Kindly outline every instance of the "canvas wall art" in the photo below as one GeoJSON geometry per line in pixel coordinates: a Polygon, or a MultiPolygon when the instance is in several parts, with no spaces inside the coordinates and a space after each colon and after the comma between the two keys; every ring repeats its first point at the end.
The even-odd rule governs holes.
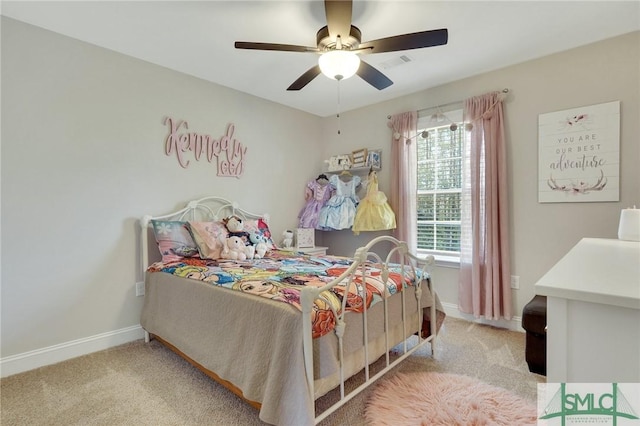
{"type": "Polygon", "coordinates": [[[565,202],[596,202],[619,201],[620,125],[620,101],[615,101],[596,105],[587,106],[539,115],[538,148],[539,152],[538,165],[538,200],[542,203],[565,202]]]}

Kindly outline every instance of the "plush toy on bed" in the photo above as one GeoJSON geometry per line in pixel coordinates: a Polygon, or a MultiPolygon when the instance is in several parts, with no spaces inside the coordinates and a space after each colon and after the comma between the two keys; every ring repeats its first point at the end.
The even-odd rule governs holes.
{"type": "Polygon", "coordinates": [[[254,258],[259,259],[264,257],[268,249],[265,237],[257,232],[254,232],[249,235],[250,242],[252,243],[255,250],[254,258]]]}
{"type": "Polygon", "coordinates": [[[234,236],[226,238],[221,254],[222,259],[239,260],[247,260],[246,251],[246,247],[243,241],[240,237],[234,236]]]}
{"type": "Polygon", "coordinates": [[[255,258],[255,246],[251,245],[247,245],[246,247],[245,245],[245,250],[246,258],[249,260],[251,260],[255,258]]]}
{"type": "Polygon", "coordinates": [[[244,245],[250,245],[249,237],[249,233],[244,230],[244,225],[242,219],[237,216],[231,216],[221,220],[224,224],[229,232],[229,237],[234,236],[239,237],[243,241],[244,245]]]}

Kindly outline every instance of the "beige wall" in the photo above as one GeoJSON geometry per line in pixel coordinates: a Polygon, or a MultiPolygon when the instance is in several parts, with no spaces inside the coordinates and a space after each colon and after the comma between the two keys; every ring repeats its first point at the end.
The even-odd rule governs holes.
{"type": "MultiPolygon", "coordinates": [[[[620,209],[635,204],[640,206],[640,110],[640,33],[636,32],[459,81],[393,100],[342,114],[342,131],[340,136],[329,130],[335,128],[335,118],[324,118],[326,156],[363,147],[384,147],[383,170],[380,174],[380,185],[383,192],[389,189],[390,171],[388,166],[390,131],[386,125],[387,115],[412,110],[418,110],[457,101],[487,92],[509,88],[509,96],[505,105],[509,184],[510,188],[512,274],[520,276],[520,290],[514,290],[514,314],[520,316],[524,305],[534,296],[534,283],[583,237],[616,238],[620,209]],[[607,102],[621,100],[620,169],[620,202],[539,204],[537,200],[537,122],[539,114],[577,107],[607,102]]],[[[434,275],[439,294],[447,305],[457,305],[457,269],[436,268],[434,275]]],[[[322,234],[322,241],[333,250],[347,253],[369,239],[366,233],[354,238],[349,230],[322,234]]]]}
{"type": "MultiPolygon", "coordinates": [[[[628,35],[482,75],[343,114],[338,138],[336,118],[320,118],[2,17],[2,21],[1,292],[2,358],[138,325],[142,299],[134,296],[134,283],[142,278],[139,270],[137,220],[145,214],[162,214],[192,198],[215,194],[237,200],[242,205],[271,213],[274,234],[295,226],[298,209],[302,208],[304,183],[319,173],[324,157],[362,147],[383,148],[382,190],[388,190],[390,171],[388,167],[390,132],[386,125],[386,115],[413,109],[417,110],[508,87],[511,91],[506,107],[511,201],[513,273],[521,276],[521,290],[514,293],[516,312],[532,297],[534,282],[583,236],[615,238],[620,207],[640,203],[638,166],[639,33],[628,35]],[[621,201],[617,203],[567,204],[537,204],[537,118],[539,113],[620,99],[622,107],[621,156],[621,201]],[[217,177],[212,165],[201,160],[184,169],[162,151],[166,130],[161,121],[166,115],[189,120],[190,130],[219,136],[230,121],[236,124],[236,137],[248,147],[245,174],[241,179],[217,177]]],[[[365,233],[356,238],[350,232],[320,233],[318,242],[330,245],[332,252],[349,254],[373,235],[365,233]]],[[[456,304],[457,269],[438,268],[434,274],[440,296],[448,305],[456,304]]]]}
{"type": "Polygon", "coordinates": [[[137,325],[143,298],[135,296],[134,285],[143,276],[139,270],[138,219],[147,214],[157,215],[167,213],[190,199],[216,194],[239,202],[242,207],[271,213],[272,230],[278,235],[296,221],[300,193],[286,189],[290,182],[307,173],[308,163],[319,157],[320,120],[314,116],[3,17],[2,22],[2,123],[1,191],[2,201],[2,297],[1,304],[2,358],[137,325]],[[235,136],[248,148],[244,174],[240,179],[216,176],[215,166],[205,161],[192,161],[188,168],[182,169],[175,158],[164,155],[164,141],[168,128],[161,123],[165,115],[188,120],[190,130],[220,137],[230,122],[235,124],[235,136]]]}

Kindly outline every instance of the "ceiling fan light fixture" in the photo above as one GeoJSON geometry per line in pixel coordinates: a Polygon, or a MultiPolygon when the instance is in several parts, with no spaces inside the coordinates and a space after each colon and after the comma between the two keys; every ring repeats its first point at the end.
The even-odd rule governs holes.
{"type": "Polygon", "coordinates": [[[346,79],[354,75],[357,71],[360,65],[360,58],[356,53],[346,50],[331,50],[321,55],[318,62],[321,72],[328,77],[335,80],[341,80],[346,79]]]}
{"type": "MultiPolygon", "coordinates": [[[[378,90],[383,90],[394,83],[381,72],[365,61],[361,61],[355,53],[377,53],[396,52],[445,45],[448,41],[448,30],[444,28],[403,34],[362,42],[362,33],[356,26],[352,25],[353,9],[353,0],[325,0],[324,5],[326,20],[326,24],[316,32],[316,47],[275,43],[235,41],[235,48],[240,49],[271,51],[310,52],[321,55],[318,63],[305,72],[286,89],[290,91],[297,91],[303,88],[320,74],[339,81],[350,77],[357,73],[360,78],[378,90]]],[[[411,58],[402,54],[399,61],[408,62],[411,58]]]]}

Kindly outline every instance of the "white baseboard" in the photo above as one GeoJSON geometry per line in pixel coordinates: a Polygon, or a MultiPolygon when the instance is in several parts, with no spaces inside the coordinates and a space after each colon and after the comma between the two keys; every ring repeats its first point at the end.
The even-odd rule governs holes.
{"type": "Polygon", "coordinates": [[[106,349],[136,340],[144,338],[144,331],[140,325],[129,327],[100,334],[52,346],[6,357],[0,359],[0,377],[4,377],[64,361],[73,358],[106,349]]]}
{"type": "Polygon", "coordinates": [[[477,323],[484,324],[520,332],[525,332],[521,325],[521,317],[514,316],[509,320],[502,319],[498,320],[491,320],[483,318],[477,318],[470,314],[461,312],[456,304],[443,302],[442,305],[447,315],[455,318],[477,323]]]}

